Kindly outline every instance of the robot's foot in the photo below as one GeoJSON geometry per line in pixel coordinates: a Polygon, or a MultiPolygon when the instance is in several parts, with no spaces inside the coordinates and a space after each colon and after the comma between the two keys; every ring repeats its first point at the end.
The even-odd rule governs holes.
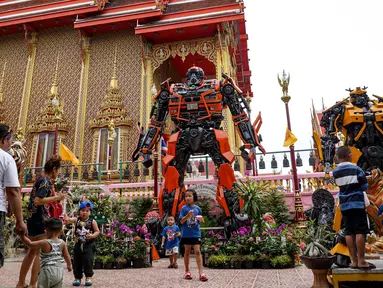
{"type": "Polygon", "coordinates": [[[234,232],[238,230],[240,228],[249,224],[249,218],[247,214],[238,214],[234,213],[232,214],[233,216],[231,217],[226,219],[224,223],[224,229],[225,237],[226,239],[230,239],[233,233],[234,232]]]}

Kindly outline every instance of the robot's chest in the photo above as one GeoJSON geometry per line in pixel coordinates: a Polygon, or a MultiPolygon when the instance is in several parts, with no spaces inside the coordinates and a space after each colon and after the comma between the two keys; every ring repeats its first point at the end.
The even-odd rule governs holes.
{"type": "Polygon", "coordinates": [[[175,115],[186,112],[193,113],[197,113],[200,111],[207,111],[213,113],[221,112],[223,108],[222,97],[220,93],[210,91],[198,92],[191,93],[190,91],[182,92],[184,91],[175,91],[172,95],[169,102],[169,110],[171,115],[175,115]]]}
{"type": "Polygon", "coordinates": [[[346,105],[345,110],[344,116],[343,125],[346,126],[353,123],[358,123],[371,122],[369,121],[376,122],[383,122],[383,107],[373,106],[369,109],[368,110],[350,105],[346,105]]]}

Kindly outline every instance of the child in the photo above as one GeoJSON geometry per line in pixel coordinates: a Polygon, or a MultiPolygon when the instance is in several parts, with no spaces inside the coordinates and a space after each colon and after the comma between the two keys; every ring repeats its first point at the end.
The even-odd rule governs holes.
{"type": "Polygon", "coordinates": [[[65,224],[76,223],[75,230],[75,235],[76,243],[74,247],[74,257],[73,255],[74,263],[74,275],[75,279],[72,286],[80,286],[82,277],[84,272],[86,279],[85,286],[92,286],[93,267],[94,253],[95,248],[94,239],[97,238],[100,232],[99,231],[98,226],[95,220],[90,219],[91,212],[93,211],[93,203],[86,201],[80,203],[79,208],[79,217],[68,218],[65,213],[64,218],[65,224]]]}
{"type": "Polygon", "coordinates": [[[167,268],[178,268],[177,260],[178,256],[179,246],[179,238],[181,235],[179,227],[175,224],[175,219],[173,215],[169,215],[167,219],[168,226],[165,227],[162,233],[162,242],[161,247],[163,248],[165,243],[165,247],[166,251],[164,255],[169,256],[170,264],[167,268]]]}
{"type": "Polygon", "coordinates": [[[63,264],[65,259],[68,271],[72,271],[72,265],[69,253],[66,244],[63,240],[58,238],[61,234],[63,229],[62,221],[58,218],[50,218],[44,223],[47,239],[35,241],[32,241],[24,235],[20,236],[22,241],[30,248],[41,248],[40,257],[40,272],[38,278],[38,288],[58,288],[62,287],[63,283],[64,268],[63,264]]]}
{"type": "Polygon", "coordinates": [[[339,198],[340,209],[344,223],[346,235],[346,243],[351,255],[352,260],[351,267],[366,270],[374,268],[365,261],[365,235],[369,233],[368,221],[367,220],[365,195],[364,192],[368,187],[367,179],[363,170],[359,167],[351,163],[352,156],[351,151],[347,146],[338,147],[337,154],[340,163],[333,171],[333,176],[339,189],[340,189],[339,198]]]}
{"type": "Polygon", "coordinates": [[[203,272],[202,263],[202,259],[200,250],[201,240],[200,222],[204,222],[203,221],[202,213],[200,208],[193,203],[197,201],[197,195],[196,191],[192,189],[188,189],[185,193],[185,200],[187,204],[183,206],[180,212],[180,222],[182,225],[182,233],[181,242],[185,247],[184,261],[185,265],[185,274],[184,278],[189,280],[193,278],[192,277],[190,272],[189,265],[191,245],[195,246],[194,247],[194,251],[196,256],[196,261],[199,271],[200,281],[207,281],[208,279],[203,272]]]}

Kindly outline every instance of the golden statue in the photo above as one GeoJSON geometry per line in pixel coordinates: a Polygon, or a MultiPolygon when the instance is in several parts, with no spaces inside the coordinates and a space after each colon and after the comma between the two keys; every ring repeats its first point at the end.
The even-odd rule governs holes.
{"type": "Polygon", "coordinates": [[[279,84],[282,88],[283,96],[288,96],[288,87],[290,80],[290,73],[287,78],[286,75],[285,70],[283,70],[282,76],[282,80],[280,79],[279,74],[277,76],[279,84]]]}
{"type": "Polygon", "coordinates": [[[111,120],[108,125],[108,142],[111,146],[114,141],[117,135],[115,131],[115,125],[113,120],[111,120]]]}

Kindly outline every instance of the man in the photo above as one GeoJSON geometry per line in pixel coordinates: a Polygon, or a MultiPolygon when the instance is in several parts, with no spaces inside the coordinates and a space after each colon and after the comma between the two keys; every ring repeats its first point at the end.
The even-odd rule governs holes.
{"type": "Polygon", "coordinates": [[[5,151],[8,151],[12,142],[12,130],[6,125],[1,124],[0,127],[0,268],[3,267],[5,254],[4,249],[5,244],[4,237],[4,233],[5,219],[7,210],[6,201],[6,194],[12,211],[16,218],[16,234],[22,235],[27,233],[27,228],[23,221],[20,191],[20,185],[15,160],[5,151]]]}
{"type": "Polygon", "coordinates": [[[338,147],[337,154],[340,163],[333,171],[333,176],[340,190],[339,197],[340,208],[345,226],[346,238],[346,243],[352,258],[351,268],[357,268],[367,270],[373,268],[365,260],[365,235],[369,233],[369,228],[366,211],[366,205],[364,193],[368,186],[367,179],[363,170],[359,167],[351,163],[352,156],[351,151],[347,146],[338,147]]]}

